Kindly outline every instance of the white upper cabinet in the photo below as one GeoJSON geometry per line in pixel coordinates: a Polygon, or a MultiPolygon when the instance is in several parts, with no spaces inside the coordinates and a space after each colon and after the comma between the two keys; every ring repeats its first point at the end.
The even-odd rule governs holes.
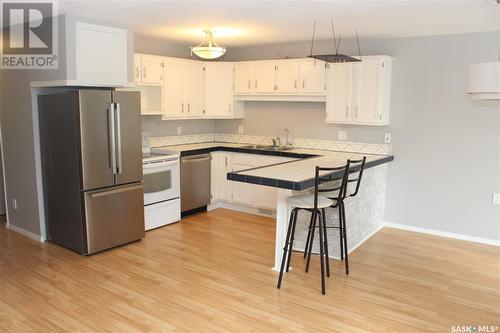
{"type": "Polygon", "coordinates": [[[163,82],[163,78],[164,58],[159,56],[145,55],[141,55],[141,83],[146,84],[156,84],[161,85],[163,82]]]}
{"type": "Polygon", "coordinates": [[[197,61],[188,61],[184,66],[184,99],[185,117],[203,117],[203,64],[197,61]]]}
{"type": "Polygon", "coordinates": [[[327,71],[327,79],[326,86],[327,84],[326,104],[327,114],[326,116],[327,122],[347,122],[350,120],[351,106],[352,80],[352,65],[349,63],[340,63],[338,64],[329,64],[330,67],[327,71]]]}
{"type": "Polygon", "coordinates": [[[214,118],[233,118],[233,72],[234,67],[232,63],[220,62],[207,62],[204,66],[204,113],[203,111],[205,117],[214,118]]]}
{"type": "Polygon", "coordinates": [[[387,56],[364,56],[362,62],[354,63],[332,64],[327,72],[326,122],[352,124],[381,126],[389,124],[390,106],[391,80],[392,58],[387,56]]]}
{"type": "Polygon", "coordinates": [[[278,60],[251,61],[235,63],[234,86],[234,95],[239,96],[238,100],[299,100],[324,101],[325,91],[325,68],[323,62],[310,59],[280,59],[278,60]]]}
{"type": "Polygon", "coordinates": [[[260,61],[255,63],[254,68],[254,92],[257,94],[274,94],[276,90],[275,80],[276,64],[272,61],[260,61]]]}
{"type": "Polygon", "coordinates": [[[234,65],[234,94],[251,94],[253,91],[253,62],[239,62],[234,65]]]}
{"type": "Polygon", "coordinates": [[[300,77],[299,90],[301,94],[310,95],[325,95],[325,77],[326,75],[325,62],[313,59],[305,59],[300,62],[300,77]]]}
{"type": "Polygon", "coordinates": [[[127,30],[112,27],[76,22],[75,31],[75,63],[76,81],[83,85],[87,84],[107,86],[123,86],[128,84],[128,43],[127,30]]]}
{"type": "Polygon", "coordinates": [[[134,54],[134,82],[136,83],[140,83],[141,81],[142,70],[141,59],[141,55],[139,54],[134,54]]]}
{"type": "Polygon", "coordinates": [[[165,59],[164,71],[165,77],[163,84],[163,110],[165,117],[172,118],[182,118],[184,115],[184,96],[185,92],[184,65],[182,61],[173,60],[169,59],[170,60],[165,59]]]}
{"type": "Polygon", "coordinates": [[[299,63],[296,61],[281,61],[276,66],[276,72],[275,76],[276,92],[279,94],[295,94],[298,92],[299,70],[299,63]]]}

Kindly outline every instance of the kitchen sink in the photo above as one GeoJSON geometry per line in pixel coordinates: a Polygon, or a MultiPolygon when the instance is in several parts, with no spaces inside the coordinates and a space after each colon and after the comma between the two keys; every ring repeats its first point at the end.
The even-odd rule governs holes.
{"type": "Polygon", "coordinates": [[[249,146],[245,146],[242,148],[247,148],[263,150],[282,151],[292,150],[294,148],[291,146],[282,146],[264,145],[247,145],[249,146]]]}

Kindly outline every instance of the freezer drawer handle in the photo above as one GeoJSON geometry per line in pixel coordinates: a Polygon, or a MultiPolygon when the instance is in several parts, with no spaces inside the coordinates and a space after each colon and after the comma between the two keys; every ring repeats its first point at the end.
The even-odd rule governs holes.
{"type": "Polygon", "coordinates": [[[116,144],[115,140],[116,138],[115,134],[114,103],[110,103],[110,106],[108,110],[108,127],[109,125],[108,132],[109,136],[110,152],[110,157],[112,173],[116,175],[116,144]]]}
{"type": "Polygon", "coordinates": [[[143,188],[143,185],[142,184],[138,185],[130,186],[113,190],[109,191],[103,191],[95,193],[92,193],[91,196],[92,199],[95,198],[111,195],[118,194],[118,193],[127,192],[132,190],[141,189],[143,188]]]}
{"type": "Polygon", "coordinates": [[[123,172],[122,163],[122,155],[121,134],[121,117],[120,104],[116,102],[115,106],[116,114],[116,125],[117,149],[117,174],[121,174],[123,172]]]}

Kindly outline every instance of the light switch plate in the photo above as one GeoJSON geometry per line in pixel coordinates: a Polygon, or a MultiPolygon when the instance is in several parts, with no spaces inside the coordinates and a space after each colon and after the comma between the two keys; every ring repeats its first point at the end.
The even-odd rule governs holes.
{"type": "Polygon", "coordinates": [[[181,135],[182,133],[182,127],[181,126],[177,126],[177,135],[181,135]]]}
{"type": "Polygon", "coordinates": [[[492,203],[495,204],[500,205],[500,193],[493,193],[492,199],[492,203]]]}
{"type": "Polygon", "coordinates": [[[347,139],[347,131],[345,131],[339,130],[338,133],[338,140],[341,141],[346,141],[347,139]]]}
{"type": "Polygon", "coordinates": [[[393,141],[392,140],[391,133],[385,133],[384,139],[384,143],[389,144],[393,141]]]}
{"type": "Polygon", "coordinates": [[[244,129],[243,125],[239,125],[238,128],[238,132],[239,134],[243,134],[244,130],[244,129]]]}

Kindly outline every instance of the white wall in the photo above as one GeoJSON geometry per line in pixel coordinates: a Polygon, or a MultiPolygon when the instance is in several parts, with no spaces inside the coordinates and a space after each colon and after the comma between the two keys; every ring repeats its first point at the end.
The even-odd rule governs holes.
{"type": "MultiPolygon", "coordinates": [[[[442,36],[410,38],[361,40],[361,49],[364,54],[385,54],[394,56],[391,110],[391,126],[379,128],[324,124],[324,103],[254,102],[245,104],[245,120],[216,121],[216,131],[236,133],[238,124],[244,124],[245,134],[278,135],[285,126],[298,137],[336,139],[338,128],[347,129],[349,141],[382,143],[385,131],[392,133],[395,161],[390,164],[387,189],[386,221],[394,223],[449,232],[488,239],[500,240],[500,206],[491,204],[492,192],[500,192],[500,158],[499,154],[500,124],[500,105],[498,101],[472,102],[466,94],[468,65],[472,63],[498,59],[498,33],[477,33],[442,36]]],[[[257,46],[232,49],[229,58],[233,60],[272,59],[280,46],[282,54],[292,57],[302,57],[308,54],[310,44],[302,43],[257,46]]],[[[326,41],[315,44],[315,53],[331,52],[332,42],[326,41]]],[[[349,54],[356,54],[353,41],[343,41],[343,51],[349,54]]]]}

